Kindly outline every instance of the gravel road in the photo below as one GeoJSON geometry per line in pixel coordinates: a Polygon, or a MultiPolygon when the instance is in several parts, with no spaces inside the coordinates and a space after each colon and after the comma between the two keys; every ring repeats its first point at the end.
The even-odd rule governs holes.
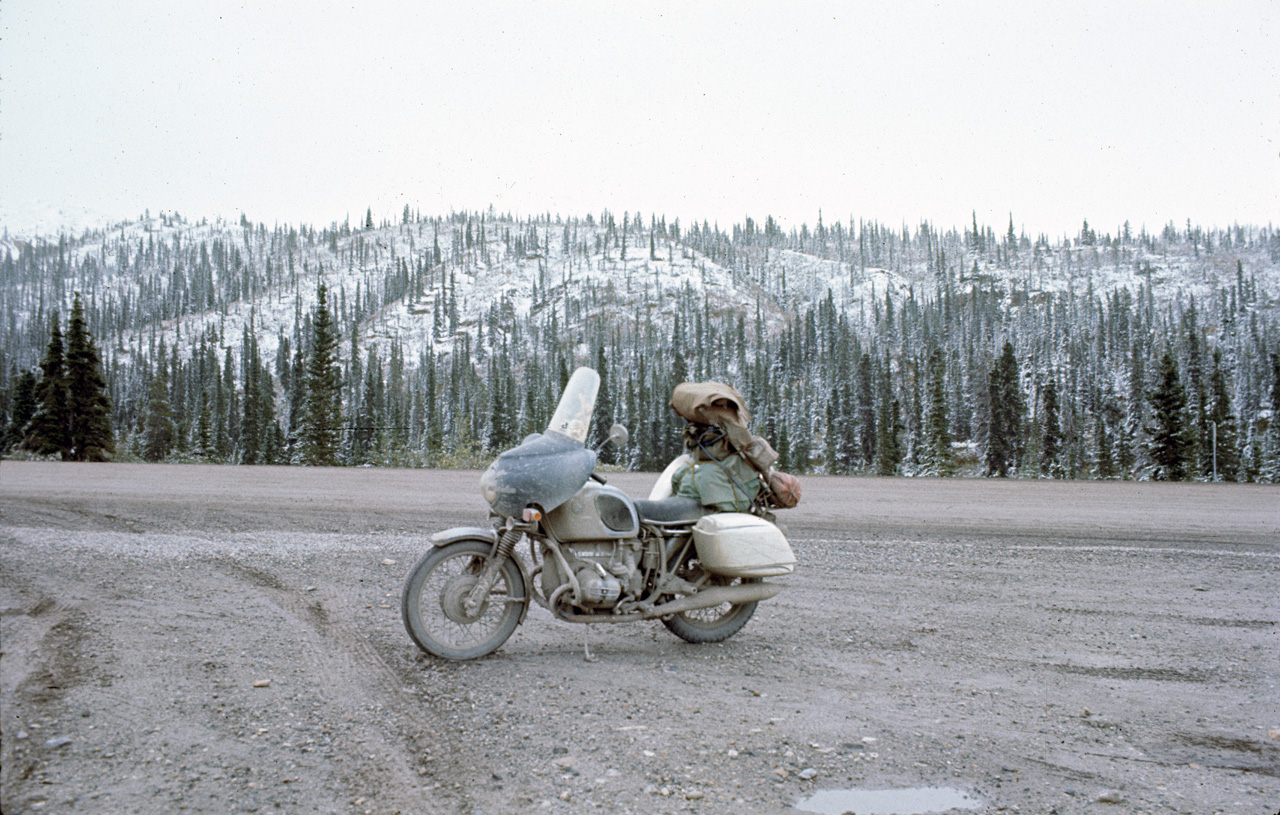
{"type": "MultiPolygon", "coordinates": [[[[403,630],[397,606],[402,581],[436,529],[484,522],[476,472],[29,463],[0,463],[0,807],[4,813],[318,812],[323,813],[753,813],[870,811],[864,791],[885,791],[888,812],[910,812],[906,790],[918,788],[959,812],[1277,814],[1280,799],[1280,488],[1245,485],[807,478],[802,506],[782,514],[801,567],[736,637],[721,645],[689,646],[653,623],[585,627],[555,622],[539,607],[496,655],[470,663],[444,663],[418,652],[403,630]],[[583,660],[584,640],[599,661],[583,660]]],[[[640,498],[655,476],[618,473],[610,481],[640,498]]]]}

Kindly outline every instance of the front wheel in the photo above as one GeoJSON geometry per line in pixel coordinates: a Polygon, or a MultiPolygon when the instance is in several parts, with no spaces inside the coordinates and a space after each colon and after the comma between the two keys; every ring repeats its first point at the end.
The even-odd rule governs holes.
{"type": "MultiPolygon", "coordinates": [[[[737,633],[753,615],[758,603],[751,602],[739,604],[724,603],[715,607],[692,610],[675,614],[662,620],[665,627],[680,638],[690,643],[701,644],[722,642],[737,633]]],[[[748,578],[738,579],[716,576],[709,581],[709,586],[724,586],[760,582],[760,578],[748,578]]]]}
{"type": "Polygon", "coordinates": [[[451,660],[475,659],[493,652],[507,640],[519,625],[527,595],[522,571],[514,559],[508,558],[500,568],[490,591],[474,614],[468,614],[463,604],[476,583],[493,547],[485,541],[469,540],[457,542],[435,549],[423,556],[407,578],[402,595],[402,615],[406,629],[413,641],[426,652],[451,660]]]}

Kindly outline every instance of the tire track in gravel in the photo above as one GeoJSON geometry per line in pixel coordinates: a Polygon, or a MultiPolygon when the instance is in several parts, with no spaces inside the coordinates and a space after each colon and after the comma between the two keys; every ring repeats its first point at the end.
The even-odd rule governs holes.
{"type": "Polygon", "coordinates": [[[305,599],[306,588],[288,587],[272,572],[224,557],[215,560],[220,571],[252,588],[295,622],[295,627],[313,634],[326,647],[301,649],[304,656],[317,671],[334,677],[336,681],[357,679],[370,690],[390,696],[412,679],[391,666],[358,628],[342,621],[342,616],[330,613],[321,598],[305,599]],[[371,688],[368,684],[370,679],[375,680],[371,688]]]}
{"type": "Polygon", "coordinates": [[[18,584],[5,574],[5,605],[0,611],[3,635],[0,658],[4,704],[0,718],[0,770],[1,786],[6,789],[37,780],[41,761],[28,729],[38,732],[45,724],[30,712],[36,710],[61,710],[66,691],[84,680],[73,649],[85,636],[84,613],[62,604],[28,586],[21,586],[25,601],[11,595],[18,593],[18,584]],[[35,659],[23,659],[20,654],[36,654],[35,659]]]}
{"type": "Polygon", "coordinates": [[[331,609],[317,587],[291,587],[275,572],[227,557],[214,558],[216,569],[276,607],[291,623],[280,635],[299,640],[290,653],[305,662],[308,674],[319,679],[309,687],[322,706],[349,729],[341,739],[350,746],[346,753],[357,758],[358,765],[344,773],[365,800],[376,797],[381,807],[402,807],[406,811],[422,811],[425,803],[435,812],[443,803],[466,809],[465,802],[452,791],[458,779],[475,773],[474,765],[464,757],[450,737],[452,728],[433,701],[420,666],[389,661],[362,628],[348,620],[355,618],[348,610],[331,609]],[[336,685],[345,688],[341,693],[330,692],[336,685]],[[352,689],[359,689],[353,700],[352,689]]]}

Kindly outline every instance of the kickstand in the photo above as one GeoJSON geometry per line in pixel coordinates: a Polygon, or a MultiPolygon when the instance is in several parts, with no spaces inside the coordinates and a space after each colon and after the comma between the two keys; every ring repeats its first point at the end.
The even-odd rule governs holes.
{"type": "Polygon", "coordinates": [[[584,660],[587,662],[596,662],[599,658],[590,654],[589,644],[588,627],[584,625],[584,636],[583,640],[584,652],[584,660]]]}

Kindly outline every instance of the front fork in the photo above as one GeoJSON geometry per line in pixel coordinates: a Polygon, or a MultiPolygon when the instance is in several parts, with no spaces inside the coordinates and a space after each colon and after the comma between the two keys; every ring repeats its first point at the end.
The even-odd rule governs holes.
{"type": "Polygon", "coordinates": [[[512,556],[515,545],[526,532],[535,528],[536,524],[523,524],[512,521],[498,538],[491,553],[480,573],[476,583],[468,593],[463,602],[463,612],[472,619],[478,615],[496,580],[500,569],[507,559],[512,556]]]}

